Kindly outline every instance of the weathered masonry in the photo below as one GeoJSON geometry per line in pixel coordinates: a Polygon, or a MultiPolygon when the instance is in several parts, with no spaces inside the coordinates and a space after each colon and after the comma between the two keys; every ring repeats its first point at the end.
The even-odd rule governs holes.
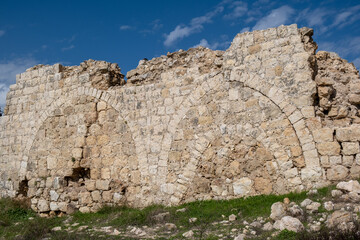
{"type": "Polygon", "coordinates": [[[353,65],[338,57],[335,53],[321,52],[315,53],[317,47],[312,38],[312,30],[292,25],[237,35],[227,51],[214,51],[201,47],[169,54],[148,61],[142,60],[137,68],[127,73],[127,84],[117,64],[91,60],[83,62],[80,66],[65,67],[58,64],[51,66],[38,65],[17,76],[16,84],[12,85],[8,94],[5,115],[0,118],[0,197],[16,197],[25,196],[31,199],[32,208],[39,212],[95,211],[105,204],[114,203],[140,207],[155,203],[169,205],[200,199],[226,199],[257,194],[282,193],[323,186],[336,181],[360,177],[360,120],[359,116],[360,98],[360,81],[358,72],[353,65]]]}

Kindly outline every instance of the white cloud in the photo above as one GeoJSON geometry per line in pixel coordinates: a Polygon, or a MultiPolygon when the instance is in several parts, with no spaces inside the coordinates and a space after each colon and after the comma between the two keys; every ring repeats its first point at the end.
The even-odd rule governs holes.
{"type": "Polygon", "coordinates": [[[250,28],[248,27],[243,28],[240,32],[240,33],[249,32],[250,28]]]}
{"type": "Polygon", "coordinates": [[[5,31],[4,30],[0,30],[0,37],[4,35],[5,33],[5,31]]]}
{"type": "Polygon", "coordinates": [[[202,39],[199,41],[201,42],[193,46],[193,48],[200,46],[202,46],[207,48],[211,48],[211,47],[207,40],[206,39],[202,39]]]}
{"type": "Polygon", "coordinates": [[[73,45],[71,45],[67,47],[64,47],[60,50],[64,51],[67,51],[75,48],[75,46],[73,45]]]}
{"type": "Polygon", "coordinates": [[[357,69],[360,70],[360,57],[359,57],[354,60],[353,61],[354,64],[357,69]]]}
{"type": "Polygon", "coordinates": [[[174,30],[167,35],[166,36],[164,43],[165,46],[169,47],[175,43],[175,41],[179,40],[185,37],[186,37],[202,28],[202,26],[198,26],[197,28],[193,27],[183,26],[178,25],[174,30]]]}
{"type": "Polygon", "coordinates": [[[286,5],[285,5],[281,7],[273,10],[266,16],[260,19],[252,29],[253,30],[261,30],[273,27],[276,27],[282,24],[284,24],[288,23],[291,17],[294,13],[294,9],[286,5]]]}
{"type": "Polygon", "coordinates": [[[24,58],[20,59],[15,59],[10,61],[4,62],[0,62],[0,105],[2,109],[5,105],[6,99],[6,95],[9,89],[10,85],[15,83],[16,79],[16,74],[22,73],[23,72],[28,68],[33,66],[37,64],[37,61],[31,58],[24,58]]]}
{"type": "Polygon", "coordinates": [[[131,26],[127,25],[122,25],[121,27],[120,25],[120,30],[128,30],[132,28],[131,26]]]}
{"type": "Polygon", "coordinates": [[[168,47],[172,46],[175,42],[189,36],[194,33],[199,32],[203,29],[203,25],[206,23],[211,23],[214,16],[223,11],[223,6],[219,6],[214,10],[202,16],[194,18],[191,20],[189,25],[177,25],[174,30],[169,33],[170,34],[165,34],[165,38],[164,45],[168,47]]]}
{"type": "Polygon", "coordinates": [[[193,48],[200,46],[201,46],[214,50],[222,50],[229,47],[229,46],[231,42],[229,41],[213,42],[215,43],[211,44],[205,39],[201,39],[200,42],[192,47],[193,48]]]}
{"type": "Polygon", "coordinates": [[[238,1],[231,3],[231,8],[233,9],[231,13],[224,15],[224,18],[229,19],[235,19],[240,17],[244,15],[248,10],[248,8],[247,3],[239,1],[238,1]]]}

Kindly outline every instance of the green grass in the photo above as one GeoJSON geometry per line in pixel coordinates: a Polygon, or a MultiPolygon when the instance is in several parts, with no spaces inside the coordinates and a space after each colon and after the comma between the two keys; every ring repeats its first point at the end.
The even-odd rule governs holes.
{"type": "MultiPolygon", "coordinates": [[[[250,222],[258,217],[269,217],[271,210],[271,205],[276,202],[281,201],[286,197],[295,202],[299,203],[308,197],[315,200],[330,196],[331,191],[334,187],[330,187],[318,189],[318,194],[308,196],[306,192],[296,193],[291,193],[283,195],[264,195],[228,200],[216,200],[198,201],[184,204],[174,207],[168,207],[157,205],[150,206],[143,209],[136,209],[123,206],[118,206],[114,207],[106,206],[95,213],[83,213],[77,212],[69,216],[49,218],[40,218],[31,210],[27,206],[25,202],[20,202],[8,199],[0,199],[0,240],[7,239],[25,240],[49,238],[50,239],[128,239],[104,234],[105,233],[88,230],[80,232],[76,230],[81,226],[87,225],[89,229],[110,226],[119,230],[124,230],[129,226],[135,226],[140,227],[145,225],[151,227],[157,224],[173,223],[177,226],[177,230],[174,230],[171,237],[160,232],[159,239],[181,239],[184,232],[193,229],[195,233],[195,237],[199,239],[218,239],[212,232],[221,232],[224,236],[228,236],[233,228],[239,229],[243,227],[243,220],[250,222]],[[228,220],[228,216],[232,214],[238,215],[238,220],[234,221],[230,226],[218,225],[212,223],[228,220]],[[154,216],[166,212],[170,213],[165,219],[161,220],[155,221],[154,216]],[[56,232],[50,230],[56,226],[61,226],[63,230],[56,232]],[[189,223],[190,217],[199,219],[193,223],[189,223]],[[185,207],[186,212],[177,212],[177,210],[185,207]],[[72,223],[79,223],[79,225],[72,227],[72,223]],[[70,228],[71,232],[64,231],[66,228],[70,228]],[[29,221],[30,217],[35,219],[29,221]],[[65,219],[68,224],[65,226],[65,219]]],[[[294,239],[294,233],[287,231],[283,231],[273,239],[281,240],[284,239],[294,239]]],[[[272,232],[266,232],[264,236],[270,236],[272,232]]]]}

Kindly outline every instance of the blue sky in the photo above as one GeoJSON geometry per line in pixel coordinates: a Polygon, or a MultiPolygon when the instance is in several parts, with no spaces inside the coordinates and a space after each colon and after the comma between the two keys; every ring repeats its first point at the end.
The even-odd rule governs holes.
{"type": "Polygon", "coordinates": [[[342,0],[316,1],[298,0],[278,1],[262,0],[254,1],[216,0],[146,1],[101,1],[85,0],[39,1],[0,0],[0,106],[4,105],[6,93],[9,85],[15,83],[15,75],[36,64],[48,64],[61,63],[65,65],[78,65],[83,61],[89,59],[102,60],[118,63],[124,74],[137,66],[139,60],[146,58],[150,59],[167,53],[200,45],[214,49],[226,50],[236,33],[297,23],[299,27],[306,26],[314,28],[315,32],[314,40],[319,44],[319,50],[334,51],[360,68],[360,1],[342,0]]]}

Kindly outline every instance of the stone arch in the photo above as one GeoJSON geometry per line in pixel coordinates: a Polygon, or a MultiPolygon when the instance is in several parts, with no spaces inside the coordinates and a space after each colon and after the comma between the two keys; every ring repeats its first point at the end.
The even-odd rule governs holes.
{"type": "MultiPolygon", "coordinates": [[[[69,189],[80,189],[78,194],[79,198],[76,207],[84,211],[95,210],[102,204],[108,202],[112,203],[134,201],[136,190],[140,183],[140,174],[135,145],[130,127],[115,108],[116,101],[111,102],[111,96],[104,92],[89,88],[84,88],[70,93],[71,99],[59,101],[52,103],[50,110],[46,112],[46,118],[42,119],[37,132],[34,137],[28,153],[26,167],[31,171],[36,171],[36,174],[25,173],[31,181],[30,192],[31,196],[40,183],[39,177],[46,180],[46,187],[40,187],[44,192],[40,197],[49,201],[46,191],[55,192],[60,188],[65,192],[59,194],[61,198],[70,198],[71,193],[69,189]],[[66,134],[61,137],[51,137],[53,128],[58,132],[64,129],[66,134]],[[41,155],[42,149],[40,148],[43,143],[45,150],[49,148],[50,154],[41,155]],[[65,126],[60,125],[61,118],[65,118],[65,126]],[[47,124],[57,124],[49,128],[47,124]],[[44,169],[45,165],[44,175],[39,170],[44,169]],[[44,137],[40,137],[45,132],[44,137]]],[[[50,210],[59,209],[50,205],[50,210]]]]}
{"type": "MultiPolygon", "coordinates": [[[[248,79],[248,80],[240,83],[245,87],[252,89],[265,97],[280,109],[280,110],[286,117],[289,121],[291,126],[295,131],[295,134],[300,144],[306,167],[302,169],[300,174],[302,181],[315,181],[321,177],[321,170],[318,155],[312,135],[305,123],[303,114],[294,105],[287,101],[285,96],[281,90],[275,86],[260,85],[255,79],[248,79]]],[[[220,73],[212,78],[210,78],[206,81],[202,82],[200,86],[198,86],[182,104],[183,108],[179,110],[173,117],[168,127],[168,133],[165,135],[163,143],[163,149],[170,150],[169,139],[171,143],[176,130],[182,118],[190,108],[200,103],[203,97],[220,88],[222,89],[223,77],[220,73]]],[[[168,184],[164,178],[161,190],[165,193],[171,194],[174,192],[173,187],[168,184]]],[[[176,204],[178,200],[174,199],[171,202],[176,204]]]]}
{"type": "MultiPolygon", "coordinates": [[[[107,92],[103,90],[98,89],[91,87],[87,87],[83,86],[81,87],[76,87],[72,89],[64,96],[57,99],[50,103],[48,108],[40,113],[34,117],[39,119],[39,122],[37,124],[37,129],[33,132],[35,132],[28,140],[24,151],[23,160],[20,165],[21,167],[19,173],[19,177],[24,177],[25,171],[27,166],[27,162],[29,153],[40,127],[48,117],[53,114],[50,114],[67,102],[70,97],[76,97],[84,95],[93,97],[99,101],[103,101],[116,110],[119,114],[119,118],[124,121],[128,120],[120,114],[121,106],[117,99],[107,92]]],[[[133,130],[133,126],[130,125],[131,130],[133,130]]]]}

